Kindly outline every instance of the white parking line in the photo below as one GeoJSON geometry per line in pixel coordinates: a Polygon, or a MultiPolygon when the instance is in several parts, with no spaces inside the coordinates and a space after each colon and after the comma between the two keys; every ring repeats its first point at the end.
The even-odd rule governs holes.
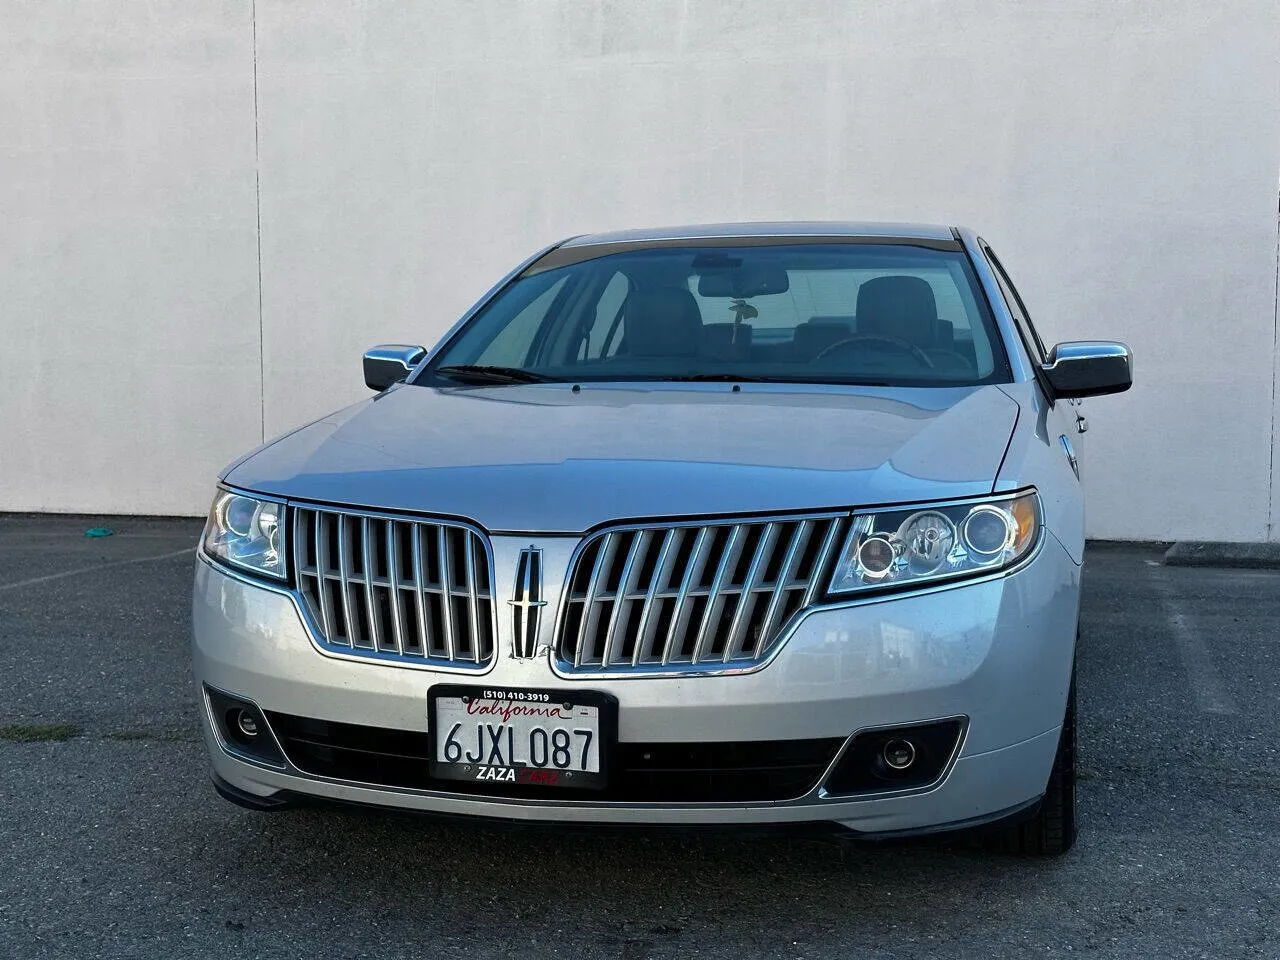
{"type": "Polygon", "coordinates": [[[1166,575],[1162,571],[1154,577],[1155,588],[1160,598],[1160,603],[1176,642],[1200,711],[1206,713],[1233,715],[1238,712],[1234,700],[1218,672],[1209,650],[1192,624],[1191,620],[1180,608],[1174,591],[1166,575]]]}
{"type": "Polygon", "coordinates": [[[120,560],[33,578],[4,584],[0,584],[0,592],[39,584],[65,578],[72,577],[120,566],[163,560],[177,557],[187,554],[194,553],[195,548],[192,547],[158,555],[120,560]]]}

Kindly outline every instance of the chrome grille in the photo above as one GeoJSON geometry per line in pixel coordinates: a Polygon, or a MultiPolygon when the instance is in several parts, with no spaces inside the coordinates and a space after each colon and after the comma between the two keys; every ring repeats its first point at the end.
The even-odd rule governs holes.
{"type": "Polygon", "coordinates": [[[563,667],[594,672],[662,669],[673,666],[708,670],[746,665],[767,658],[790,618],[814,600],[845,522],[844,516],[782,518],[706,524],[618,528],[600,533],[586,541],[576,556],[558,628],[557,651],[563,667]]]}
{"type": "Polygon", "coordinates": [[[402,658],[406,660],[472,666],[485,664],[492,658],[495,634],[492,581],[487,541],[477,532],[465,526],[294,506],[293,511],[293,552],[298,586],[321,640],[341,652],[402,658]]]}

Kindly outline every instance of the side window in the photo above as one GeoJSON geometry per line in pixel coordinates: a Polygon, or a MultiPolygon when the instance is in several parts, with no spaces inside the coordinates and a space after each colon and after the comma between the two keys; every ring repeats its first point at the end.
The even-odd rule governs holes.
{"type": "Polygon", "coordinates": [[[992,268],[1005,300],[1028,350],[1036,362],[1043,362],[1046,355],[1044,346],[1030,319],[1029,315],[1021,299],[998,259],[990,247],[983,244],[982,248],[992,268]]]}
{"type": "Polygon", "coordinates": [[[567,278],[562,277],[516,313],[507,325],[503,327],[473,362],[490,365],[519,367],[525,365],[540,327],[565,285],[567,278]]]}

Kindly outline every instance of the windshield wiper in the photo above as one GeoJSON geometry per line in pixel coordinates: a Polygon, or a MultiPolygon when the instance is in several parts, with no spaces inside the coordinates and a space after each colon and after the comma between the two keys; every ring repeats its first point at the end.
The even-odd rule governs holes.
{"type": "Polygon", "coordinates": [[[492,365],[468,364],[455,364],[438,367],[432,372],[450,379],[477,384],[520,384],[549,382],[552,378],[520,368],[492,365]]]}

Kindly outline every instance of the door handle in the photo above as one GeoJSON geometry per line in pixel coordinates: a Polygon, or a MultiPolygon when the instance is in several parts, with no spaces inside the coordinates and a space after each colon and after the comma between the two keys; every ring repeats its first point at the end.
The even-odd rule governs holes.
{"type": "Polygon", "coordinates": [[[1069,438],[1065,434],[1060,436],[1060,444],[1074,474],[1079,480],[1080,476],[1078,460],[1069,438]]]}

